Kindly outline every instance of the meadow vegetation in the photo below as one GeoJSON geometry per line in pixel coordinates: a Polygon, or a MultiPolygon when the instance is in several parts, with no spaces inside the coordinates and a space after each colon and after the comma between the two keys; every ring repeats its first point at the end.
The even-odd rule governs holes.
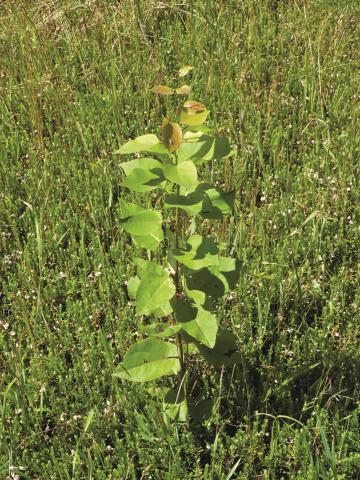
{"type": "MultiPolygon", "coordinates": [[[[0,4],[0,278],[0,477],[8,480],[133,479],[350,480],[360,478],[359,392],[360,386],[360,246],[359,9],[358,2],[337,0],[162,0],[63,0],[56,2],[9,0],[0,4]],[[176,85],[180,66],[194,66],[184,81],[193,87],[192,98],[206,104],[210,111],[207,123],[216,136],[230,138],[234,156],[198,166],[202,179],[226,191],[236,191],[232,213],[214,223],[200,222],[199,227],[225,245],[226,253],[240,260],[239,284],[221,300],[216,312],[219,324],[235,334],[239,356],[234,366],[216,369],[197,359],[192,366],[204,399],[212,399],[211,409],[202,404],[200,419],[184,422],[164,421],[163,403],[153,396],[153,383],[132,383],[113,376],[128,349],[145,335],[125,283],[134,272],[133,257],[148,258],[123,229],[121,202],[144,204],[144,196],[124,188],[123,159],[113,153],[129,139],[148,132],[160,134],[165,105],[149,90],[156,84],[176,85]]],[[[176,109],[180,99],[170,96],[163,100],[171,111],[176,109]]]]}

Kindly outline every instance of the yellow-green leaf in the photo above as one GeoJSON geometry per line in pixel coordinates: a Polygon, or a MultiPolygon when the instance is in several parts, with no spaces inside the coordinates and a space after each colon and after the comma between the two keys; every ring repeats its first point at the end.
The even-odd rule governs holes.
{"type": "Polygon", "coordinates": [[[177,350],[177,346],[173,343],[167,342],[153,338],[149,338],[144,340],[141,340],[132,346],[125,355],[123,361],[118,367],[116,371],[113,375],[120,378],[136,382],[144,382],[154,380],[166,375],[176,374],[180,369],[180,365],[177,350]]]}
{"type": "Polygon", "coordinates": [[[218,328],[216,317],[200,305],[195,302],[182,299],[175,299],[172,303],[175,315],[177,321],[185,332],[206,346],[212,349],[215,344],[218,328]]]}
{"type": "Polygon", "coordinates": [[[150,336],[158,337],[159,338],[163,338],[175,336],[181,329],[181,325],[173,325],[166,323],[153,323],[149,325],[139,326],[142,331],[150,336]]]}
{"type": "Polygon", "coordinates": [[[186,65],[179,69],[178,74],[179,77],[183,77],[189,73],[193,68],[192,66],[186,65]]]}
{"type": "Polygon", "coordinates": [[[140,206],[135,204],[130,204],[120,199],[120,211],[121,216],[120,221],[120,225],[129,233],[130,233],[135,243],[141,247],[150,250],[155,250],[164,237],[161,226],[162,222],[162,217],[161,213],[153,210],[147,210],[140,206]]]}
{"type": "Polygon", "coordinates": [[[123,163],[120,165],[124,171],[126,176],[123,182],[123,185],[132,190],[139,192],[146,192],[151,190],[160,186],[164,179],[162,168],[162,164],[157,160],[150,158],[140,158],[123,163]]]}
{"type": "Polygon", "coordinates": [[[176,93],[180,95],[188,95],[191,91],[191,87],[187,85],[184,85],[176,89],[176,93]]]}
{"type": "Polygon", "coordinates": [[[165,178],[172,182],[189,189],[193,188],[197,183],[197,171],[196,167],[192,161],[187,161],[176,165],[172,163],[166,163],[163,165],[165,178]]]}
{"type": "Polygon", "coordinates": [[[137,290],[136,297],[136,315],[148,315],[155,312],[161,313],[163,309],[162,315],[167,315],[167,302],[175,295],[175,286],[170,276],[165,272],[158,274],[148,274],[142,279],[137,290]]]}
{"type": "Polygon", "coordinates": [[[194,113],[189,114],[184,108],[180,110],[179,119],[180,123],[187,125],[192,126],[200,125],[205,122],[210,111],[206,110],[199,112],[201,113],[193,114],[194,113]]]}
{"type": "Polygon", "coordinates": [[[172,252],[176,260],[187,267],[192,270],[200,270],[215,265],[219,265],[219,250],[214,241],[211,237],[203,237],[200,235],[192,235],[188,240],[185,249],[174,249],[172,252]]]}
{"type": "Polygon", "coordinates": [[[219,264],[197,271],[188,272],[186,275],[186,285],[189,290],[199,290],[203,292],[213,300],[216,300],[228,292],[234,289],[239,279],[240,273],[240,260],[233,258],[219,256],[219,264]]]}
{"type": "Polygon", "coordinates": [[[205,218],[217,219],[222,218],[224,214],[230,213],[234,203],[235,193],[234,191],[226,192],[218,188],[206,183],[200,183],[193,192],[186,195],[177,194],[175,193],[165,195],[165,208],[180,208],[186,211],[191,215],[200,215],[205,218]]]}
{"type": "Polygon", "coordinates": [[[155,85],[150,91],[153,93],[160,95],[170,95],[174,93],[172,89],[170,87],[163,85],[155,85]]]}
{"type": "Polygon", "coordinates": [[[142,135],[134,139],[127,142],[114,152],[114,154],[127,154],[136,153],[144,151],[151,151],[155,147],[159,146],[160,142],[156,135],[152,134],[145,134],[147,135],[142,135]]]}
{"type": "Polygon", "coordinates": [[[220,327],[217,332],[216,341],[214,347],[210,348],[201,343],[197,344],[198,351],[209,364],[218,367],[224,366],[226,367],[231,366],[241,361],[240,353],[238,351],[236,335],[230,331],[220,327]]]}
{"type": "Polygon", "coordinates": [[[144,248],[148,250],[155,250],[158,246],[160,242],[164,239],[164,234],[162,229],[160,225],[159,228],[151,233],[147,235],[132,235],[132,237],[134,241],[139,247],[144,248]]]}

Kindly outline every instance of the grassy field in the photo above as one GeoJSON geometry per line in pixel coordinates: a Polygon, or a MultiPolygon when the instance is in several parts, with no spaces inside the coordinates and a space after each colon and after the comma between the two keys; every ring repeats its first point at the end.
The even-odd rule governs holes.
{"type": "Polygon", "coordinates": [[[0,276],[0,478],[9,480],[132,479],[354,480],[360,478],[359,392],[360,386],[360,231],[359,4],[350,0],[162,0],[63,0],[44,2],[37,0],[7,0],[0,4],[0,276]],[[208,396],[217,399],[217,410],[201,425],[167,427],[161,421],[160,407],[149,395],[149,385],[136,385],[114,379],[112,373],[130,344],[140,335],[132,307],[128,303],[124,283],[130,272],[129,260],[137,253],[119,226],[119,198],[131,198],[120,185],[122,176],[118,157],[112,154],[126,139],[157,130],[162,113],[149,89],[156,83],[176,84],[176,71],[186,63],[195,67],[190,78],[195,98],[211,108],[210,124],[216,132],[229,136],[238,155],[212,168],[213,179],[236,192],[236,207],[231,218],[216,226],[216,235],[242,260],[239,288],[221,304],[219,323],[231,326],[238,338],[242,360],[232,371],[208,371],[198,365],[208,396]]]}

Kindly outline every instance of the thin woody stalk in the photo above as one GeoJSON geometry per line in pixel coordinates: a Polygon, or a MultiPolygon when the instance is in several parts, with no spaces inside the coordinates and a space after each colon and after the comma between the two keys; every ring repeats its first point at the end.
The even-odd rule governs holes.
{"type": "MultiPolygon", "coordinates": [[[[176,342],[178,350],[180,366],[180,388],[184,388],[184,397],[186,402],[186,381],[185,377],[186,373],[186,367],[184,351],[181,337],[178,333],[176,336],[176,342]]],[[[180,212],[179,208],[176,208],[175,213],[175,245],[178,250],[179,246],[179,235],[181,227],[180,220],[180,212]]],[[[180,271],[180,264],[176,259],[174,281],[176,290],[176,294],[178,297],[181,296],[180,271]]],[[[180,186],[176,184],[176,192],[178,196],[180,192],[180,186]]],[[[175,151],[175,157],[176,165],[178,162],[178,157],[175,151]]]]}

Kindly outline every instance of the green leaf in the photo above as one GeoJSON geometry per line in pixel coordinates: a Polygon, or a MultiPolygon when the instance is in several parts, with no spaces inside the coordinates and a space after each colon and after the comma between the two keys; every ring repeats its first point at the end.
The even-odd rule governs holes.
{"type": "Polygon", "coordinates": [[[197,162],[201,159],[208,153],[211,146],[209,143],[202,140],[203,136],[202,136],[195,139],[182,143],[178,150],[178,162],[180,163],[185,161],[192,160],[193,162],[197,162]]]}
{"type": "Polygon", "coordinates": [[[141,236],[133,235],[133,239],[136,244],[143,248],[150,250],[155,250],[158,246],[160,242],[164,239],[164,234],[161,226],[159,226],[159,228],[150,234],[148,235],[141,236]]]}
{"type": "Polygon", "coordinates": [[[241,360],[240,354],[237,350],[237,339],[235,335],[230,331],[220,327],[218,331],[215,344],[213,348],[211,349],[199,343],[197,346],[198,351],[209,364],[215,367],[227,366],[231,366],[237,363],[241,360]]]}
{"type": "Polygon", "coordinates": [[[132,278],[131,276],[127,284],[127,291],[130,298],[130,299],[134,300],[136,298],[136,294],[138,287],[140,283],[140,278],[137,276],[133,276],[132,278]]]}
{"type": "Polygon", "coordinates": [[[208,198],[211,206],[207,209],[206,207],[202,209],[201,215],[205,218],[221,218],[225,214],[229,214],[233,206],[235,198],[235,192],[225,192],[219,188],[213,187],[209,185],[203,185],[204,193],[208,198]]]}
{"type": "Polygon", "coordinates": [[[168,315],[168,303],[175,293],[175,287],[173,282],[167,273],[163,271],[163,273],[159,274],[150,273],[144,276],[138,288],[136,296],[136,315],[148,315],[156,312],[163,316],[168,315]]]}
{"type": "Polygon", "coordinates": [[[147,210],[140,206],[135,204],[128,204],[122,200],[120,201],[121,217],[120,223],[123,229],[132,235],[137,236],[145,236],[159,231],[162,223],[162,216],[160,212],[152,210],[147,210]]]}
{"type": "Polygon", "coordinates": [[[186,211],[191,215],[200,215],[204,218],[210,218],[214,219],[218,218],[222,218],[224,214],[230,213],[233,206],[235,196],[235,192],[225,192],[206,183],[202,183],[197,186],[195,190],[187,195],[169,194],[165,196],[165,208],[180,208],[186,211]]]}
{"type": "Polygon", "coordinates": [[[139,158],[126,162],[121,163],[120,166],[123,170],[124,172],[127,176],[133,172],[134,170],[138,169],[150,171],[156,169],[162,169],[162,163],[157,160],[152,158],[142,157],[144,158],[139,158]]]}
{"type": "Polygon", "coordinates": [[[164,397],[163,402],[163,409],[165,414],[172,419],[181,422],[186,422],[188,418],[187,417],[188,413],[187,408],[187,404],[182,388],[180,393],[177,388],[173,389],[169,389],[164,397]]]}
{"type": "Polygon", "coordinates": [[[150,158],[141,158],[120,164],[126,175],[123,185],[137,192],[146,192],[160,186],[163,181],[165,180],[161,163],[157,160],[150,158]]]}
{"type": "Polygon", "coordinates": [[[186,333],[211,349],[215,344],[218,327],[216,317],[196,303],[181,299],[177,299],[172,302],[172,306],[175,314],[176,319],[186,333]]]}
{"type": "Polygon", "coordinates": [[[166,273],[160,265],[154,262],[149,261],[141,258],[134,258],[132,262],[137,268],[137,274],[141,280],[142,279],[147,275],[150,274],[157,274],[161,275],[166,273]]]}
{"type": "Polygon", "coordinates": [[[173,313],[173,310],[171,305],[170,302],[165,302],[161,307],[154,311],[153,314],[155,317],[159,318],[163,317],[167,317],[173,313]]]}
{"type": "Polygon", "coordinates": [[[206,120],[209,113],[208,109],[200,112],[201,113],[191,114],[187,113],[187,109],[181,109],[180,111],[179,118],[179,122],[186,125],[193,126],[197,126],[203,124],[206,120]]]}
{"type": "MultiPolygon", "coordinates": [[[[160,265],[156,264],[158,263],[148,261],[141,258],[135,258],[133,261],[134,265],[136,265],[137,269],[137,274],[141,281],[149,275],[167,276],[167,274],[160,265]]],[[[159,308],[153,311],[153,314],[158,317],[167,316],[172,313],[172,308],[168,300],[159,308]]]]}
{"type": "Polygon", "coordinates": [[[175,374],[179,371],[180,367],[176,345],[171,343],[159,340],[155,338],[149,338],[140,341],[131,347],[125,355],[123,362],[118,366],[116,371],[113,375],[120,378],[137,382],[144,382],[154,380],[167,375],[175,374]]]}
{"type": "MultiPolygon", "coordinates": [[[[168,274],[164,271],[162,267],[154,262],[151,262],[140,258],[136,258],[133,262],[137,267],[137,272],[142,281],[145,278],[150,275],[167,276],[168,274]]],[[[157,309],[152,312],[157,317],[161,317],[170,315],[173,311],[169,301],[168,301],[163,304],[157,309]]]]}
{"type": "Polygon", "coordinates": [[[154,323],[149,325],[145,325],[140,327],[143,332],[148,334],[148,335],[157,337],[162,338],[171,337],[176,335],[181,329],[181,325],[170,325],[166,323],[154,323]]]}
{"type": "Polygon", "coordinates": [[[156,135],[152,134],[147,134],[138,137],[133,140],[127,142],[123,145],[118,150],[113,153],[117,154],[128,154],[152,150],[150,149],[161,142],[156,135]]]}
{"type": "Polygon", "coordinates": [[[172,182],[179,185],[189,189],[193,188],[197,183],[197,171],[196,167],[193,162],[189,161],[185,161],[176,165],[172,163],[168,162],[164,164],[164,174],[167,179],[172,182]]]}
{"type": "Polygon", "coordinates": [[[190,290],[199,290],[203,292],[213,300],[215,300],[234,289],[239,278],[240,272],[240,260],[229,257],[225,257],[219,256],[219,265],[211,266],[198,271],[185,271],[186,286],[190,290]]]}
{"type": "Polygon", "coordinates": [[[178,161],[181,162],[189,160],[199,163],[226,158],[235,153],[236,152],[231,151],[229,140],[225,137],[215,137],[207,135],[199,136],[196,141],[183,142],[178,151],[178,161]]]}
{"type": "Polygon", "coordinates": [[[186,128],[186,132],[199,132],[206,133],[211,132],[211,128],[206,125],[200,125],[198,126],[187,126],[186,128]]]}
{"type": "MultiPolygon", "coordinates": [[[[187,141],[190,143],[196,143],[196,142],[199,138],[203,136],[203,132],[196,130],[192,131],[187,129],[183,136],[183,140],[186,142],[187,141]]],[[[193,127],[194,129],[200,127],[193,127]]]]}
{"type": "MultiPolygon", "coordinates": [[[[131,299],[136,300],[137,292],[142,279],[149,275],[154,275],[167,276],[166,272],[162,269],[160,265],[140,258],[135,258],[133,262],[137,267],[137,275],[130,278],[127,287],[128,294],[131,299]]],[[[153,313],[156,317],[169,316],[173,311],[169,301],[167,301],[159,308],[153,311],[153,313]]]]}
{"type": "Polygon", "coordinates": [[[115,150],[114,154],[129,154],[141,152],[150,152],[163,155],[168,155],[168,152],[164,145],[162,144],[156,135],[152,134],[148,134],[137,137],[133,140],[127,142],[116,151],[115,150]]]}
{"type": "Polygon", "coordinates": [[[160,212],[150,210],[146,210],[141,206],[134,204],[129,204],[121,200],[120,202],[121,218],[120,223],[125,230],[132,235],[134,242],[140,246],[140,247],[152,250],[156,249],[161,241],[163,240],[164,236],[162,229],[162,217],[160,212]]]}
{"type": "Polygon", "coordinates": [[[134,191],[142,193],[149,191],[160,186],[164,179],[161,174],[162,172],[161,170],[156,172],[148,170],[140,169],[134,169],[124,180],[122,184],[126,187],[134,191]]]}
{"type": "Polygon", "coordinates": [[[191,215],[195,215],[200,214],[203,208],[203,204],[204,200],[203,195],[195,191],[187,195],[173,194],[167,194],[165,197],[164,207],[167,209],[172,208],[180,208],[185,211],[191,215]]]}
{"type": "MultiPolygon", "coordinates": [[[[173,254],[176,259],[182,264],[192,270],[197,270],[219,264],[219,251],[213,239],[209,237],[203,237],[200,235],[192,235],[189,239],[186,245],[186,249],[174,249],[173,254]]],[[[194,288],[195,291],[198,288],[194,288]]]]}
{"type": "Polygon", "coordinates": [[[198,305],[202,306],[205,310],[210,311],[214,310],[212,300],[203,292],[199,290],[191,290],[187,289],[186,292],[187,297],[191,299],[191,301],[196,303],[198,305]]]}
{"type": "MultiPolygon", "coordinates": [[[[141,258],[134,258],[133,263],[137,268],[137,273],[141,281],[145,278],[150,275],[167,276],[167,273],[163,270],[161,266],[154,262],[150,262],[141,258]]],[[[153,311],[153,314],[157,317],[164,317],[170,315],[172,312],[172,308],[169,301],[167,301],[159,308],[153,311]]]]}
{"type": "Polygon", "coordinates": [[[170,152],[163,143],[156,145],[152,148],[151,153],[155,154],[162,157],[170,157],[171,159],[171,154],[170,152]]]}

